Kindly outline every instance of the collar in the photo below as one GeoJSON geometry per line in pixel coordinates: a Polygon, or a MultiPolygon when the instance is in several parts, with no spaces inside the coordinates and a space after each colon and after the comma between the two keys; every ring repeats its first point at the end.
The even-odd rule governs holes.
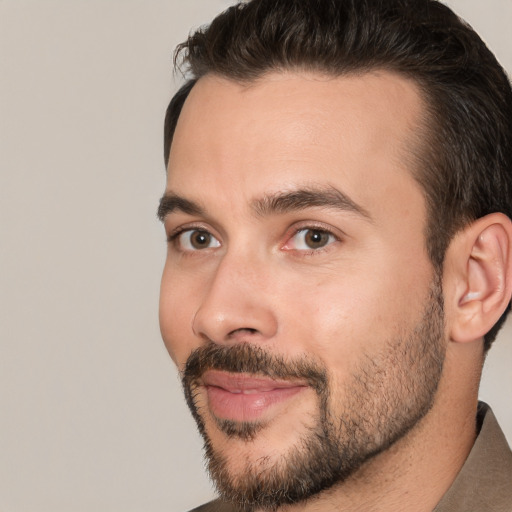
{"type": "Polygon", "coordinates": [[[453,484],[436,507],[433,512],[458,512],[477,511],[510,512],[512,508],[512,452],[500,427],[491,409],[487,404],[480,402],[478,407],[477,424],[480,428],[479,434],[467,459],[453,484]]]}

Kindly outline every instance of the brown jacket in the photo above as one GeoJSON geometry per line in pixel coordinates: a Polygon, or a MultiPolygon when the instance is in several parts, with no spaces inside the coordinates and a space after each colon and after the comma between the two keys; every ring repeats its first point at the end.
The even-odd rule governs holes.
{"type": "MultiPolygon", "coordinates": [[[[479,406],[477,419],[479,430],[479,434],[473,447],[465,463],[455,481],[436,507],[433,512],[512,512],[512,453],[491,409],[485,404],[481,402],[479,406]]],[[[237,508],[218,499],[195,509],[190,512],[237,512],[237,508]]]]}

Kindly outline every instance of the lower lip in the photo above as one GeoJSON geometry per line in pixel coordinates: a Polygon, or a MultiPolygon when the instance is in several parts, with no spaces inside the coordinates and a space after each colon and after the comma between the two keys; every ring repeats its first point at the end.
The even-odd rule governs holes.
{"type": "Polygon", "coordinates": [[[223,419],[240,422],[245,422],[258,420],[263,418],[268,411],[285,402],[305,389],[305,386],[298,386],[279,388],[266,391],[259,391],[248,393],[234,393],[219,387],[213,386],[206,386],[208,398],[209,407],[212,413],[218,418],[223,419]]]}

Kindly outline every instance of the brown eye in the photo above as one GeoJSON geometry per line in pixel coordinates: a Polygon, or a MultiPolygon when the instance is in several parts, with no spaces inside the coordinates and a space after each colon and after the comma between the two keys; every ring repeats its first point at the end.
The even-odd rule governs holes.
{"type": "Polygon", "coordinates": [[[330,232],[325,230],[314,228],[304,228],[297,231],[285,245],[283,249],[287,250],[304,251],[313,251],[321,249],[337,241],[337,237],[330,232]]]}
{"type": "Polygon", "coordinates": [[[210,233],[204,230],[195,229],[192,229],[181,232],[177,238],[178,243],[181,249],[187,251],[194,251],[217,247],[220,247],[220,242],[210,233]]]}
{"type": "Polygon", "coordinates": [[[305,230],[304,241],[307,246],[312,249],[316,249],[321,248],[327,245],[333,236],[324,231],[308,229],[309,230],[305,230]]]}
{"type": "Polygon", "coordinates": [[[202,231],[193,231],[190,237],[190,242],[192,246],[196,249],[202,249],[209,246],[212,238],[210,234],[206,232],[202,231]]]}

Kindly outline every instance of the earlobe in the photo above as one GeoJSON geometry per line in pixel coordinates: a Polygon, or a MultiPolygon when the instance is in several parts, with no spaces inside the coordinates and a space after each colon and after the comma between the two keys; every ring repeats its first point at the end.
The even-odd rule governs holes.
{"type": "Polygon", "coordinates": [[[477,220],[459,234],[455,251],[451,258],[456,260],[450,263],[458,269],[455,301],[455,313],[452,318],[450,333],[452,341],[461,342],[470,342],[483,337],[498,320],[511,300],[512,290],[512,223],[508,217],[499,213],[493,213],[477,220]]]}

